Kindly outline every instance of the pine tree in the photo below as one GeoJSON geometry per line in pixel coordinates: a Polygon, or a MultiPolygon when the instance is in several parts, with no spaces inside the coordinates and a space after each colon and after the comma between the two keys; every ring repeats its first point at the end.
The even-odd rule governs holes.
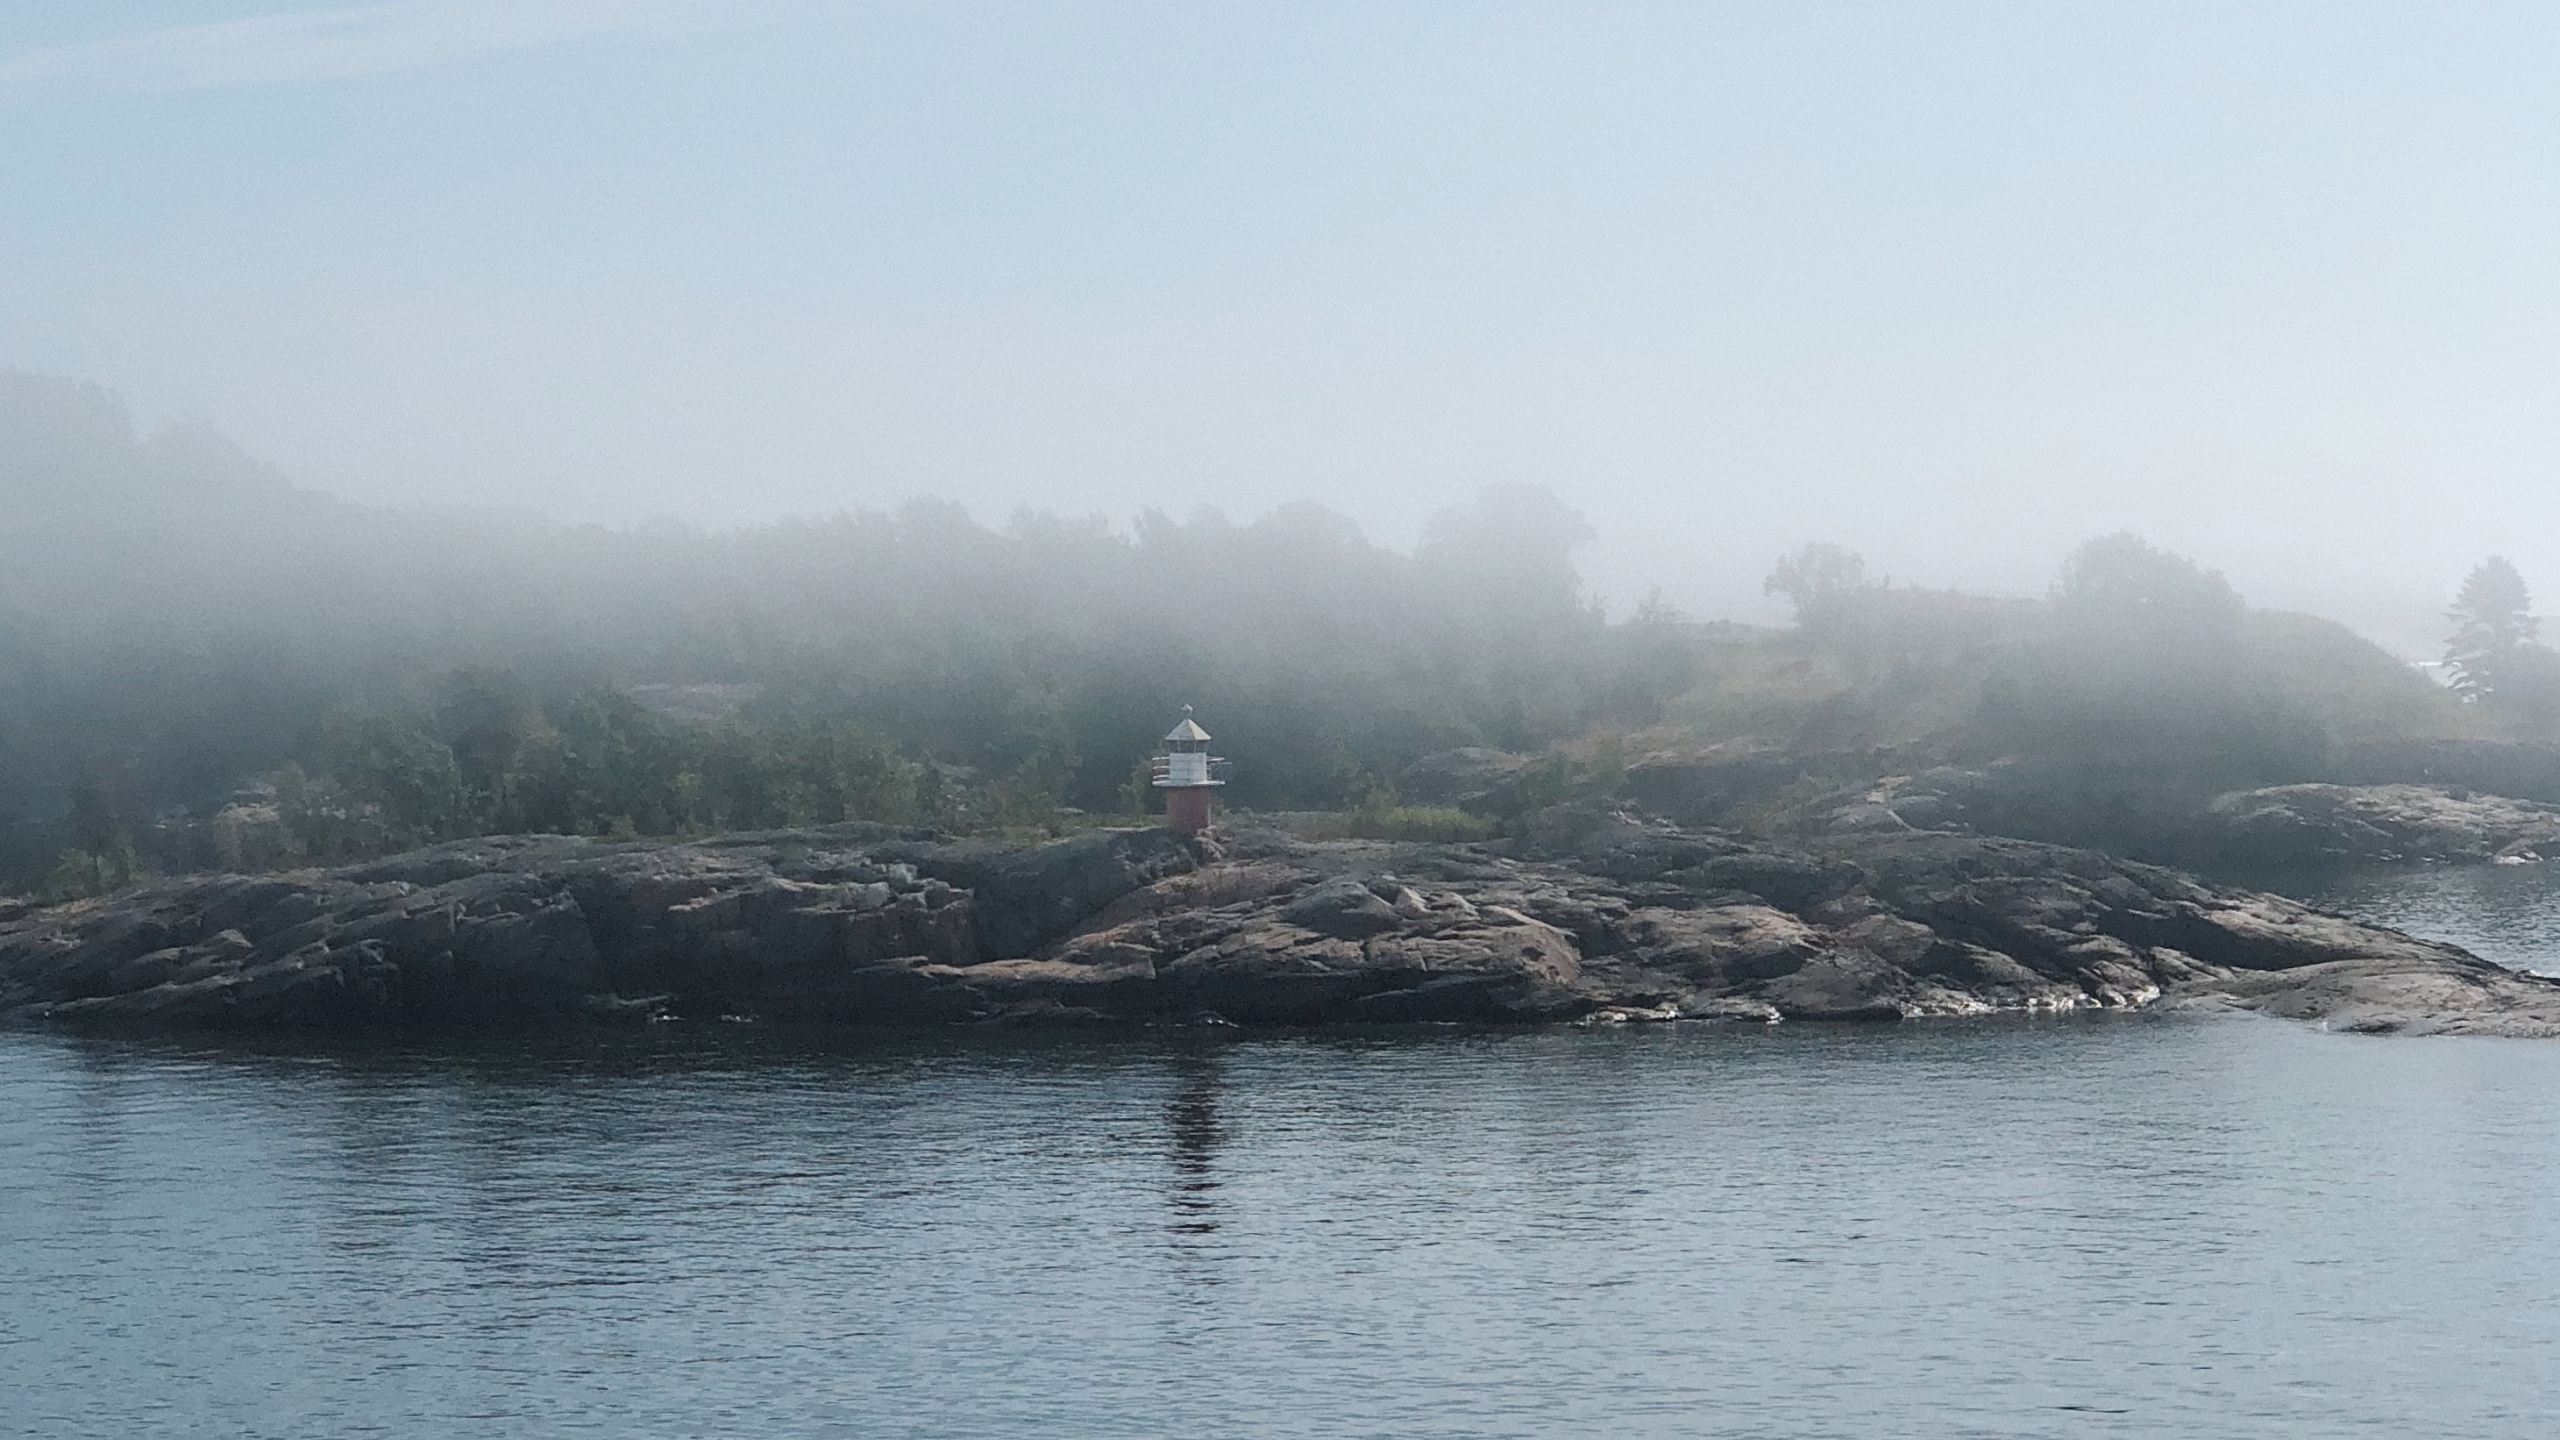
{"type": "Polygon", "coordinates": [[[2447,615],[2457,626],[2447,646],[2446,659],[2453,689],[2469,703],[2498,692],[2510,662],[2535,641],[2539,621],[2530,614],[2530,597],[2521,575],[2505,557],[2491,555],[2471,571],[2447,615]]]}

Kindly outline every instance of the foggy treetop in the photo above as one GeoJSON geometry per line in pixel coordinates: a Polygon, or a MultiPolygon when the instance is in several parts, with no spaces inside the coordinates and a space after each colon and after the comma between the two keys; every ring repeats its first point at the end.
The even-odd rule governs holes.
{"type": "Polygon", "coordinates": [[[1950,757],[2034,753],[2087,763],[2173,765],[2194,785],[2311,777],[2337,744],[2380,736],[2536,732],[2550,727],[2529,632],[2495,641],[2472,665],[2513,677],[2500,698],[2464,700],[2327,621],[2248,609],[2224,579],[2128,535],[2101,537],[2067,557],[2046,600],[2004,600],[1884,585],[1846,551],[1816,545],[1781,561],[1767,583],[1799,612],[1790,632],[1690,622],[1656,605],[1610,624],[1573,565],[1589,526],[1542,490],[1496,489],[1434,519],[1411,554],[1375,545],[1341,515],[1299,504],[1247,521],[1146,512],[1124,527],[1027,511],[994,528],[932,501],[721,532],[560,525],[527,515],[374,509],[299,490],[200,426],[138,436],[116,400],[91,385],[0,374],[0,562],[0,874],[37,875],[66,847],[94,855],[114,836],[192,833],[252,788],[304,809],[308,857],[482,829],[666,832],[865,817],[952,824],[1032,822],[1062,806],[1111,813],[1145,802],[1130,778],[1180,705],[1191,702],[1237,766],[1231,800],[1255,808],[1328,808],[1384,794],[1416,759],[1463,745],[1527,752],[1751,746],[1950,757]]]}
{"type": "Polygon", "coordinates": [[[1372,545],[1347,519],[1306,504],[1246,522],[1145,513],[1128,527],[1026,512],[993,529],[932,501],[712,534],[674,527],[609,530],[506,515],[371,510],[295,489],[204,430],[136,437],[115,400],[90,386],[14,374],[0,379],[0,498],[18,520],[0,534],[0,663],[6,676],[7,806],[48,829],[76,775],[106,785],[129,820],[175,804],[203,809],[245,780],[314,752],[333,709],[427,715],[453,671],[499,671],[542,704],[601,689],[712,701],[753,723],[850,722],[917,759],[1005,775],[1040,753],[1073,757],[1061,794],[1106,806],[1180,704],[1196,703],[1225,746],[1262,752],[1238,793],[1268,801],[1329,801],[1382,765],[1452,743],[1540,744],[1588,719],[1608,633],[1570,563],[1588,529],[1543,492],[1502,490],[1438,519],[1411,556],[1372,545]]]}

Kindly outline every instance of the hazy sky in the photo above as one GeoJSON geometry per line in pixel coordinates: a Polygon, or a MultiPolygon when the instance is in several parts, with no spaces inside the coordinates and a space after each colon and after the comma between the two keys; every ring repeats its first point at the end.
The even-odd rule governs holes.
{"type": "Polygon", "coordinates": [[[2415,650],[2468,562],[2504,549],[2560,608],[2560,6],[2300,5],[854,5],[775,0],[418,0],[366,6],[90,0],[0,9],[0,363],[104,381],[150,417],[206,416],[298,480],[357,499],[521,504],[570,518],[734,520],[945,493],[993,520],[1023,502],[1078,512],[1323,501],[1403,544],[1429,512],[1494,481],[1543,481],[1588,513],[1603,537],[1585,561],[1620,609],[1650,585],[1702,613],[1764,614],[1758,583],[1776,552],[1814,536],[1849,542],[1899,579],[2034,591],[2073,540],[2125,524],[2227,571],[2254,600],[2323,609],[2415,650]]]}

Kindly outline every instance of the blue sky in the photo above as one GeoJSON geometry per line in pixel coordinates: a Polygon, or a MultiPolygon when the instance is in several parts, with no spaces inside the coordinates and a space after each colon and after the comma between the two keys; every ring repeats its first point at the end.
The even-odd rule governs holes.
{"type": "Polygon", "coordinates": [[[306,7],[204,2],[0,7],[0,363],[101,380],[153,417],[206,416],[300,481],[363,500],[521,505],[576,519],[738,520],[943,493],[994,519],[1020,504],[1112,514],[1319,499],[1401,543],[1430,511],[1492,482],[1546,482],[1592,516],[1594,578],[1621,608],[1653,584],[1697,611],[1755,616],[1770,557],[1808,537],[1841,539],[1908,580],[2037,590],[2073,540],[2125,524],[2225,568],[2255,599],[2328,610],[2414,650],[2466,564],[2498,548],[2560,592],[2560,10],[2528,5],[850,5],[771,0],[444,0],[306,7]]]}

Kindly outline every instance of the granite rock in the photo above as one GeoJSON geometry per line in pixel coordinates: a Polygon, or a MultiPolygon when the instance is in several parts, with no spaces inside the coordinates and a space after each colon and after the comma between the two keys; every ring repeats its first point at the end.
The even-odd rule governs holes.
{"type": "Polygon", "coordinates": [[[2067,847],[1890,826],[1838,835],[1799,851],[1611,810],[1529,841],[1479,845],[1297,842],[1275,835],[1186,838],[1155,830],[1101,830],[1038,846],[1007,846],[862,825],[745,835],[674,845],[531,836],[461,842],[337,871],[168,878],[107,899],[0,914],[0,1014],[24,1021],[152,1027],[318,1027],[537,1024],[640,1015],[735,1015],[854,1024],[1512,1022],[1594,1019],[1878,1020],[2010,1010],[2058,1011],[2205,998],[2353,1029],[2560,1035],[2560,985],[2278,898],[2067,847]]]}

